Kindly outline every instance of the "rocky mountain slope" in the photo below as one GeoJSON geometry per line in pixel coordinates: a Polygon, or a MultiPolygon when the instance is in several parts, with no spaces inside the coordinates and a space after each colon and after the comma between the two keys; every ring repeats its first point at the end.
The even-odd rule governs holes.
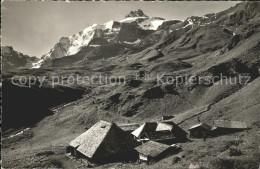
{"type": "Polygon", "coordinates": [[[71,65],[71,61],[76,62],[80,61],[83,62],[109,58],[118,56],[122,61],[125,57],[132,59],[126,59],[127,65],[129,61],[138,63],[141,57],[145,57],[141,52],[145,53],[151,49],[161,52],[167,58],[191,58],[199,55],[216,51],[220,49],[221,54],[235,47],[240,41],[253,35],[258,24],[259,11],[255,10],[259,8],[259,4],[248,4],[241,4],[222,12],[207,15],[200,17],[196,16],[190,17],[183,21],[177,20],[166,20],[156,17],[149,17],[141,11],[133,11],[120,21],[110,21],[102,25],[94,24],[80,32],[69,37],[64,37],[51,49],[49,53],[45,54],[39,62],[35,63],[34,67],[47,66],[66,66],[71,65]],[[133,57],[135,53],[140,57],[133,57]]]}
{"type": "MultiPolygon", "coordinates": [[[[169,168],[176,166],[180,168],[188,168],[193,163],[198,164],[203,168],[257,168],[259,160],[258,142],[260,124],[259,119],[260,100],[259,89],[260,49],[260,2],[244,2],[222,12],[200,16],[192,16],[183,21],[173,20],[166,21],[161,18],[147,16],[141,11],[130,12],[124,20],[109,22],[103,25],[93,25],[70,37],[61,39],[48,54],[44,55],[35,66],[40,68],[28,71],[20,72],[20,75],[37,75],[50,77],[54,74],[60,76],[60,80],[64,80],[68,88],[81,88],[89,90],[82,98],[68,104],[52,108],[56,114],[44,118],[29,130],[34,136],[20,138],[21,141],[12,140],[5,144],[3,151],[6,155],[2,158],[5,167],[33,167],[64,167],[70,168],[83,167],[72,161],[68,162],[63,156],[67,143],[80,134],[100,119],[111,121],[118,123],[141,123],[147,121],[159,121],[162,115],[175,115],[173,121],[186,130],[197,122],[198,116],[202,122],[210,123],[217,119],[245,121],[250,130],[216,138],[210,138],[205,142],[197,140],[182,145],[184,150],[184,159],[177,164],[173,163],[173,157],[169,157],[155,164],[145,166],[134,163],[118,164],[109,164],[100,168],[118,167],[129,168],[169,168]],[[69,76],[78,77],[100,75],[104,76],[111,76],[118,77],[107,83],[87,83],[79,84],[66,82],[69,76]],[[242,155],[235,158],[228,155],[230,144],[236,140],[240,140],[242,155]],[[40,151],[53,150],[55,155],[44,157],[42,161],[35,154],[40,151]],[[227,83],[221,84],[224,79],[228,76],[227,83]],[[173,82],[168,79],[179,77],[173,82]],[[114,85],[114,81],[123,83],[114,85]],[[209,83],[205,77],[212,79],[209,83]],[[237,80],[242,76],[241,82],[237,80]]],[[[4,78],[8,81],[14,74],[7,74],[4,78]]],[[[51,84],[52,80],[48,78],[46,85],[51,84]]],[[[56,85],[58,91],[60,85],[56,85]]]]}

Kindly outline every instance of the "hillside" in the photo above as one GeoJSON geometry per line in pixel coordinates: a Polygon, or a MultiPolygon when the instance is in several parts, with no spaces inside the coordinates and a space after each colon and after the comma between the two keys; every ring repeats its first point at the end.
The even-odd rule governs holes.
{"type": "MultiPolygon", "coordinates": [[[[197,123],[198,117],[204,122],[211,124],[214,119],[245,121],[249,129],[243,132],[212,138],[205,140],[195,139],[187,143],[181,143],[183,150],[179,155],[170,156],[154,164],[148,165],[141,165],[136,162],[130,163],[114,163],[97,167],[99,168],[188,168],[192,165],[198,165],[202,168],[248,168],[252,169],[259,166],[260,155],[258,150],[260,133],[259,134],[260,82],[260,2],[244,2],[222,12],[200,16],[192,16],[183,21],[177,20],[167,20],[157,17],[149,17],[140,10],[130,12],[122,21],[111,21],[101,25],[93,25],[70,37],[64,37],[46,54],[38,61],[33,63],[34,69],[28,71],[24,70],[17,73],[10,72],[5,74],[4,79],[17,93],[31,90],[30,94],[35,98],[41,98],[46,104],[43,110],[52,110],[52,115],[44,114],[30,125],[18,124],[15,129],[11,125],[4,134],[3,149],[3,166],[7,168],[21,167],[25,168],[44,167],[85,168],[81,164],[65,157],[65,148],[69,142],[101,119],[121,124],[126,123],[142,123],[148,121],[159,121],[162,115],[175,115],[173,121],[188,132],[189,127],[197,123]],[[26,88],[27,83],[20,86],[13,86],[9,83],[14,75],[49,77],[44,82],[44,89],[39,89],[36,82],[32,89],[26,88]],[[96,83],[92,83],[88,80],[80,84],[67,82],[68,77],[89,77],[102,75],[102,80],[96,83]],[[239,147],[243,153],[241,156],[228,156],[234,141],[240,141],[239,147]],[[59,81],[64,80],[64,84],[57,84],[52,88],[52,75],[59,76],[59,81]],[[12,134],[19,132],[27,127],[31,128],[17,137],[7,138],[12,134]],[[52,151],[53,155],[37,156],[38,152],[52,151]],[[105,77],[116,77],[107,83],[105,77]],[[176,156],[182,159],[177,163],[173,162],[176,156]],[[75,93],[75,97],[71,98],[67,92],[75,93]],[[44,90],[54,95],[44,95],[44,90]]],[[[28,115],[34,112],[36,105],[43,105],[33,99],[27,105],[34,104],[28,115]]],[[[22,98],[16,98],[13,92],[11,105],[17,105],[22,98]]],[[[12,114],[19,113],[15,109],[12,114]]],[[[25,107],[22,113],[26,111],[25,107]]]]}

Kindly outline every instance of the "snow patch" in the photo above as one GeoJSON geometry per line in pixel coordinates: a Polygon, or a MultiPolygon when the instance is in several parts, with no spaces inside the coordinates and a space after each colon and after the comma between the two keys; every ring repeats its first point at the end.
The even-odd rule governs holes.
{"type": "Polygon", "coordinates": [[[137,44],[142,40],[139,39],[133,42],[124,41],[124,43],[129,44],[137,44]]]}
{"type": "Polygon", "coordinates": [[[32,63],[32,69],[35,69],[40,68],[42,63],[43,63],[44,59],[40,59],[38,62],[34,63],[32,63]]]}
{"type": "Polygon", "coordinates": [[[104,24],[106,29],[112,29],[114,23],[115,22],[111,20],[111,21],[108,22],[104,24]]]}
{"type": "Polygon", "coordinates": [[[98,47],[102,45],[100,45],[88,45],[91,47],[98,47]]]}
{"type": "Polygon", "coordinates": [[[118,22],[125,23],[130,23],[136,21],[138,19],[144,19],[149,17],[129,17],[127,18],[126,18],[122,20],[121,20],[118,22]]]}
{"type": "Polygon", "coordinates": [[[160,25],[162,25],[163,21],[164,22],[168,20],[154,18],[144,17],[131,17],[124,19],[118,22],[125,23],[129,23],[137,21],[139,19],[146,19],[140,23],[138,23],[141,28],[147,30],[157,30],[160,25]]]}
{"type": "Polygon", "coordinates": [[[27,128],[15,134],[8,137],[8,138],[12,138],[22,134],[26,131],[27,131],[31,128],[27,128]]]}
{"type": "Polygon", "coordinates": [[[14,66],[14,64],[10,62],[7,62],[8,64],[14,66]]]}
{"type": "Polygon", "coordinates": [[[141,22],[139,26],[143,29],[150,30],[157,30],[160,25],[163,25],[161,24],[167,20],[160,20],[146,19],[148,20],[142,22],[142,24],[141,22]]]}
{"type": "Polygon", "coordinates": [[[182,27],[185,28],[191,25],[194,25],[193,21],[190,19],[186,20],[189,22],[186,26],[182,27]]]}

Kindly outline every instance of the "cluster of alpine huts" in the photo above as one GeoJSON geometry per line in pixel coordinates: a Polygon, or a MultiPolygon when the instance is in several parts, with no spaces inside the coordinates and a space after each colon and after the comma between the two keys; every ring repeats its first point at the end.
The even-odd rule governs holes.
{"type": "MultiPolygon", "coordinates": [[[[128,162],[133,161],[146,162],[155,162],[169,155],[177,153],[182,149],[175,143],[182,143],[188,141],[187,134],[186,132],[172,121],[163,118],[161,122],[147,122],[141,125],[137,123],[117,125],[117,124],[101,120],[98,122],[85,132],[70,142],[66,152],[69,153],[77,159],[80,159],[84,161],[89,165],[94,165],[115,162],[128,162]]],[[[190,134],[190,138],[201,138],[212,137],[240,131],[247,129],[245,122],[235,121],[214,120],[212,126],[205,123],[196,124],[189,128],[190,134]]]]}
{"type": "Polygon", "coordinates": [[[114,162],[132,162],[136,161],[140,162],[144,161],[148,163],[151,162],[155,162],[166,156],[171,154],[178,153],[181,148],[175,143],[187,141],[187,133],[179,127],[179,126],[172,122],[147,122],[141,125],[135,123],[133,124],[115,125],[117,124],[101,120],[98,122],[85,132],[70,142],[67,148],[67,153],[69,153],[77,159],[83,160],[89,165],[94,165],[107,163],[114,162]]]}

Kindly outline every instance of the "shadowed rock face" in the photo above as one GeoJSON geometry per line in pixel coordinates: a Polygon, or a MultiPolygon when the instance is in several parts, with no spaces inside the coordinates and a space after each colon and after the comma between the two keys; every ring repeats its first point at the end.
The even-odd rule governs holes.
{"type": "Polygon", "coordinates": [[[124,41],[133,42],[139,39],[143,39],[145,37],[149,34],[153,32],[153,31],[144,30],[138,27],[139,26],[135,23],[123,23],[120,31],[118,37],[120,41],[124,41]]]}
{"type": "Polygon", "coordinates": [[[67,87],[59,86],[54,88],[48,87],[39,88],[35,86],[31,88],[13,85],[9,80],[4,80],[2,88],[2,106],[3,104],[2,111],[3,122],[2,125],[2,130],[5,131],[10,128],[17,129],[21,127],[26,127],[32,125],[41,120],[45,117],[52,114],[51,108],[60,104],[73,101],[81,97],[85,90],[79,89],[75,89],[67,87]]]}
{"type": "Polygon", "coordinates": [[[60,58],[64,56],[64,54],[65,56],[67,52],[70,45],[70,42],[68,37],[62,37],[59,42],[60,43],[57,43],[54,49],[54,50],[51,55],[52,58],[60,58]]]}

